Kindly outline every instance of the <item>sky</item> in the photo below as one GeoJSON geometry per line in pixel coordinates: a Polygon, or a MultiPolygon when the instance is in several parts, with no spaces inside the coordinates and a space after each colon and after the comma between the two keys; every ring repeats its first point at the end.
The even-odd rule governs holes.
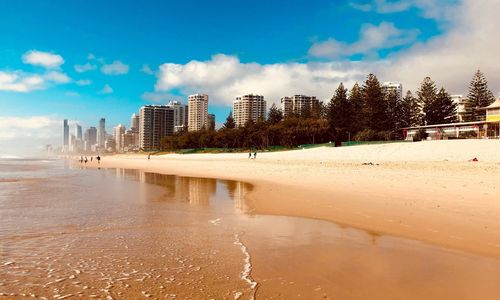
{"type": "Polygon", "coordinates": [[[192,1],[91,1],[45,1],[0,1],[0,155],[37,151],[47,143],[57,147],[62,144],[62,120],[66,118],[83,126],[96,126],[99,118],[106,117],[108,132],[119,123],[129,126],[131,115],[147,104],[164,104],[171,100],[186,102],[188,94],[206,92],[209,96],[209,113],[215,113],[217,123],[223,123],[236,96],[248,93],[263,94],[269,106],[284,96],[298,94],[313,95],[327,102],[341,81],[349,88],[356,82],[362,82],[369,73],[375,73],[381,81],[400,81],[405,89],[415,91],[425,76],[433,78],[439,87],[443,86],[452,94],[465,94],[473,74],[479,68],[485,73],[495,95],[500,91],[500,42],[495,38],[499,22],[500,0],[393,0],[285,1],[192,1]]]}

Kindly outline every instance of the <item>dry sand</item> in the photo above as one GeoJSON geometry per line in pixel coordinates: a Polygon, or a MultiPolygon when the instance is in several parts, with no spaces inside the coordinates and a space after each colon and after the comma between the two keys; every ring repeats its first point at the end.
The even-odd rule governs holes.
{"type": "Polygon", "coordinates": [[[160,173],[239,180],[252,183],[255,187],[247,199],[254,213],[262,214],[296,216],[327,220],[362,229],[378,234],[387,234],[405,237],[469,252],[496,257],[500,257],[500,140],[455,140],[451,141],[430,141],[415,143],[401,143],[333,148],[327,147],[311,149],[257,154],[257,159],[248,159],[248,153],[169,155],[154,156],[148,161],[145,155],[117,155],[103,158],[100,167],[112,167],[138,169],[160,173]],[[470,162],[475,157],[479,162],[470,162]]]}

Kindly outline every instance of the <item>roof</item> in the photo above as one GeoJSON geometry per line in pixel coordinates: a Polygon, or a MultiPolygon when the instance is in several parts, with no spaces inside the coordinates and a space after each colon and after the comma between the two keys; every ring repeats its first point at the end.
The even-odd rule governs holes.
{"type": "Polygon", "coordinates": [[[445,127],[464,126],[479,125],[488,123],[492,123],[493,122],[481,121],[476,121],[474,122],[466,122],[456,123],[438,124],[428,125],[418,126],[403,128],[401,129],[411,129],[430,128],[445,127]]]}
{"type": "Polygon", "coordinates": [[[500,98],[498,99],[490,105],[485,108],[487,109],[496,108],[500,108],[500,98]]]}

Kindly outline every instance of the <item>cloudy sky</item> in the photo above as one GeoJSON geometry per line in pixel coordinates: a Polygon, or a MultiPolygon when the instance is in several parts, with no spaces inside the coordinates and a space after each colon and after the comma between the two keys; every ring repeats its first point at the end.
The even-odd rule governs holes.
{"type": "Polygon", "coordinates": [[[278,102],[283,95],[308,94],[327,100],[341,81],[349,87],[357,81],[361,82],[369,72],[377,74],[381,81],[400,81],[406,89],[415,90],[425,76],[430,76],[452,94],[466,93],[468,84],[475,70],[484,70],[494,94],[500,92],[500,42],[495,35],[500,25],[500,0],[369,0],[307,1],[289,0],[285,6],[279,1],[192,1],[133,1],[4,1],[0,14],[0,155],[15,151],[36,149],[48,143],[58,146],[62,143],[62,118],[80,122],[84,127],[95,126],[100,117],[106,117],[108,128],[122,122],[128,127],[130,115],[138,110],[141,105],[152,103],[164,103],[171,99],[186,101],[186,95],[197,92],[208,93],[210,98],[210,111],[216,114],[217,122],[224,122],[235,96],[246,93],[263,94],[268,102],[278,102]]]}

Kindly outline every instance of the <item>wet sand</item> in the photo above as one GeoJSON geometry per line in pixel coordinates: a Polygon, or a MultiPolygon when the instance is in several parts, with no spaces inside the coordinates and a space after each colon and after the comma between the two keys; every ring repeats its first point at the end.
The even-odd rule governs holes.
{"type": "Polygon", "coordinates": [[[500,292],[500,260],[432,245],[412,240],[337,225],[331,222],[293,217],[260,215],[250,200],[259,195],[258,186],[236,181],[176,176],[136,170],[114,169],[86,169],[78,170],[62,168],[46,177],[32,175],[28,185],[22,182],[4,182],[0,194],[0,294],[5,298],[21,298],[25,295],[49,299],[95,298],[102,299],[211,299],[391,299],[495,299],[500,292]]]}

